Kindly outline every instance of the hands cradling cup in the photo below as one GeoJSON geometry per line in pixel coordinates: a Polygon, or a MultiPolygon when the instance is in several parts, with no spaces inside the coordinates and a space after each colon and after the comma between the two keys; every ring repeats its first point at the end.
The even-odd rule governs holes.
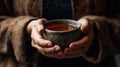
{"type": "Polygon", "coordinates": [[[32,46],[38,50],[38,52],[39,52],[44,55],[48,57],[57,58],[57,59],[68,58],[73,58],[78,57],[85,53],[91,45],[92,44],[92,40],[94,36],[93,30],[93,26],[87,19],[83,19],[77,20],[79,21],[77,22],[81,24],[80,28],[80,32],[81,30],[83,34],[85,34],[80,40],[73,42],[70,43],[68,48],[67,46],[64,50],[64,52],[58,44],[54,44],[49,40],[45,39],[42,35],[44,31],[44,23],[47,21],[44,19],[37,19],[39,20],[35,20],[31,21],[27,27],[28,32],[30,33],[32,42],[32,46]]]}

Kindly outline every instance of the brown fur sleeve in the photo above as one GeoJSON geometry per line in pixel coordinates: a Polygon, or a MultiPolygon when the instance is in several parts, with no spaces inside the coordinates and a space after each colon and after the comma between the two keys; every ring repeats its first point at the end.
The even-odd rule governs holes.
{"type": "Polygon", "coordinates": [[[36,18],[28,16],[21,16],[19,17],[6,19],[6,20],[0,22],[0,53],[8,54],[13,53],[18,61],[22,62],[26,62],[28,60],[25,60],[29,57],[27,57],[28,55],[26,47],[27,46],[31,45],[30,39],[27,34],[26,29],[26,27],[29,22],[30,21],[36,18]],[[29,40],[29,44],[28,42],[29,40]]]}
{"type": "Polygon", "coordinates": [[[93,63],[98,63],[102,60],[107,56],[113,54],[120,53],[120,45],[119,47],[120,41],[120,35],[119,37],[120,31],[120,20],[116,20],[116,21],[112,19],[104,17],[98,16],[86,16],[83,18],[88,18],[86,19],[91,20],[94,25],[95,40],[93,40],[93,45],[95,45],[97,46],[93,48],[92,46],[86,54],[87,55],[83,55],[84,58],[89,61],[93,63]],[[94,54],[96,48],[98,48],[98,52],[94,54]],[[94,55],[91,55],[92,54],[94,55]]]}

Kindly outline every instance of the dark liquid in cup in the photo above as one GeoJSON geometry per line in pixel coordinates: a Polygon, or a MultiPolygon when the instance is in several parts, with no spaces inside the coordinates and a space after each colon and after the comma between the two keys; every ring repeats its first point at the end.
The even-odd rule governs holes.
{"type": "Polygon", "coordinates": [[[64,24],[53,24],[46,27],[46,28],[50,30],[57,31],[68,31],[76,29],[78,27],[72,26],[74,25],[64,24]]]}

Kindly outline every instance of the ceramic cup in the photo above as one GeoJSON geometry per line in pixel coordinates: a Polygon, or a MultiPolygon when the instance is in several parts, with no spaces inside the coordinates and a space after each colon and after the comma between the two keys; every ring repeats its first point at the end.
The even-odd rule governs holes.
{"type": "Polygon", "coordinates": [[[68,45],[72,42],[79,40],[81,38],[80,23],[76,22],[78,21],[67,19],[54,19],[56,20],[51,20],[45,23],[44,25],[45,31],[44,29],[43,37],[48,40],[52,41],[53,44],[58,45],[63,49],[70,46],[68,45]]]}

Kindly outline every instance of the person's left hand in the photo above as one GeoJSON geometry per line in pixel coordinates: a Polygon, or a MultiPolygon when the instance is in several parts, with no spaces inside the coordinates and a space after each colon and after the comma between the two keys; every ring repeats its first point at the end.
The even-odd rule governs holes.
{"type": "Polygon", "coordinates": [[[74,42],[70,43],[70,46],[69,47],[64,49],[64,52],[63,57],[66,58],[74,58],[80,56],[86,52],[88,50],[92,43],[92,41],[94,37],[93,28],[93,24],[92,24],[86,19],[81,19],[77,21],[81,24],[80,30],[82,31],[82,33],[86,34],[82,37],[83,38],[79,40],[74,42]]]}

